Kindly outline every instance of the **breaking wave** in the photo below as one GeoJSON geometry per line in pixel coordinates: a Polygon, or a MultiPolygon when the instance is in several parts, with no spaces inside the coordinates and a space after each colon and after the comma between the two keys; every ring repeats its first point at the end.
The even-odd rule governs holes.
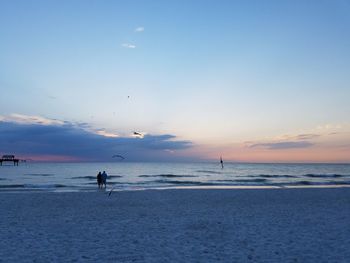
{"type": "Polygon", "coordinates": [[[199,176],[191,175],[184,175],[168,174],[159,174],[157,175],[139,175],[139,177],[146,177],[144,178],[151,177],[155,177],[170,178],[180,178],[193,177],[197,177],[199,176]]]}
{"type": "MultiPolygon", "coordinates": [[[[108,178],[121,178],[124,176],[118,175],[108,175],[108,178]]],[[[96,177],[95,176],[95,178],[96,178],[96,177]]]]}
{"type": "Polygon", "coordinates": [[[222,172],[207,170],[198,170],[195,172],[199,173],[214,174],[222,174],[222,172]]]}

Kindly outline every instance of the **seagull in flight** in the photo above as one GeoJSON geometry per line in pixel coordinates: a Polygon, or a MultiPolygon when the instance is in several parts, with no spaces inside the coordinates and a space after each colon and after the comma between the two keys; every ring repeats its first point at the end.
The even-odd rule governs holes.
{"type": "Polygon", "coordinates": [[[113,155],[112,158],[121,158],[119,159],[123,160],[126,158],[121,155],[113,155]]]}

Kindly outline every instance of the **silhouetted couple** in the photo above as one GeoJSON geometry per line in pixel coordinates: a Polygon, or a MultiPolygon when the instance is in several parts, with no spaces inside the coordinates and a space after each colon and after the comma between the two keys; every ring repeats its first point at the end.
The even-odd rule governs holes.
{"type": "Polygon", "coordinates": [[[97,175],[97,178],[98,188],[103,188],[103,185],[105,189],[106,187],[107,178],[107,174],[104,170],[102,174],[100,171],[97,175]]]}

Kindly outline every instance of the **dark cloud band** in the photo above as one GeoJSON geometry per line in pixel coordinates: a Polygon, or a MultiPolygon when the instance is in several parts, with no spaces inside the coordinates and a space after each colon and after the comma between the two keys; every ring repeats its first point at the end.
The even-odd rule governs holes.
{"type": "Polygon", "coordinates": [[[171,152],[178,150],[183,150],[192,147],[192,142],[183,140],[175,140],[176,136],[167,134],[161,135],[145,135],[143,139],[138,138],[122,137],[108,137],[91,132],[86,129],[81,125],[77,125],[67,122],[61,125],[26,124],[12,122],[0,121],[0,133],[1,137],[0,144],[0,151],[4,153],[13,153],[25,155],[49,155],[70,156],[87,160],[106,161],[114,154],[120,153],[127,156],[128,160],[137,161],[164,160],[169,160],[173,158],[171,152]]]}

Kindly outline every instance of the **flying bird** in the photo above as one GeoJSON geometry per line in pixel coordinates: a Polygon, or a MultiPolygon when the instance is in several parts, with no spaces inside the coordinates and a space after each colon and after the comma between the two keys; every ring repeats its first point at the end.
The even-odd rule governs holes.
{"type": "Polygon", "coordinates": [[[115,186],[113,186],[109,192],[108,196],[110,197],[113,191],[115,186]]]}
{"type": "Polygon", "coordinates": [[[119,159],[123,160],[126,158],[121,155],[113,155],[112,158],[121,158],[119,159]]]}
{"type": "Polygon", "coordinates": [[[134,132],[133,134],[137,136],[144,136],[142,134],[138,132],[134,132]]]}

